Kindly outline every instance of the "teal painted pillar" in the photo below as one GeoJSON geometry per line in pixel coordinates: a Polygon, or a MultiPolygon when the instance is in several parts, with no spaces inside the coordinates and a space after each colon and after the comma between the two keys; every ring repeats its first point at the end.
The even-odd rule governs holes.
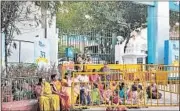
{"type": "Polygon", "coordinates": [[[155,38],[157,38],[157,21],[156,17],[157,13],[157,7],[156,9],[157,5],[157,4],[155,1],[154,6],[148,6],[148,24],[147,22],[148,26],[148,32],[147,30],[148,34],[148,43],[147,41],[148,49],[148,64],[152,64],[150,63],[154,64],[155,62],[155,51],[156,43],[155,38]]]}
{"type": "Polygon", "coordinates": [[[155,2],[155,5],[153,6],[149,6],[148,9],[148,63],[159,64],[164,64],[164,41],[169,39],[169,2],[155,2]]]}

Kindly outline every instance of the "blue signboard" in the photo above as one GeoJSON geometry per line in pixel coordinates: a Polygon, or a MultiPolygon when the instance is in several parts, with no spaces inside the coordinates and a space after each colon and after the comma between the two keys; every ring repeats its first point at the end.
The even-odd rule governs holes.
{"type": "Polygon", "coordinates": [[[176,1],[172,2],[174,1],[170,1],[169,4],[169,9],[173,11],[180,12],[180,8],[179,1],[174,2],[176,1]]]}
{"type": "Polygon", "coordinates": [[[66,57],[73,58],[74,57],[73,50],[72,48],[66,48],[66,57]]]}
{"type": "Polygon", "coordinates": [[[41,40],[37,40],[35,43],[35,61],[39,66],[48,65],[49,65],[50,61],[49,42],[47,39],[39,39],[41,40]]]}
{"type": "Polygon", "coordinates": [[[163,64],[168,65],[175,65],[179,64],[179,41],[177,40],[166,40],[165,43],[164,56],[165,54],[165,63],[163,64]]]}

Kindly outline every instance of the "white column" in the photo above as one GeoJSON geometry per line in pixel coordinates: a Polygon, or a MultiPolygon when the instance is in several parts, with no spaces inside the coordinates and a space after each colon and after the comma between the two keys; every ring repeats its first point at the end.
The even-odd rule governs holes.
{"type": "Polygon", "coordinates": [[[156,58],[155,56],[156,60],[155,63],[162,64],[164,64],[164,40],[168,40],[169,38],[169,2],[156,2],[158,3],[157,8],[157,32],[156,47],[156,58]]]}

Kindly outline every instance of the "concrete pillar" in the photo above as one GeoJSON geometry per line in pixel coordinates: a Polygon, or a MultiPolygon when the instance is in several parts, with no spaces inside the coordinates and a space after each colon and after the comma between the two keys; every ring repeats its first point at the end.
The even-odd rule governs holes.
{"type": "Polygon", "coordinates": [[[169,2],[158,2],[157,9],[157,31],[156,46],[156,59],[155,63],[160,64],[164,64],[164,42],[165,40],[169,40],[169,27],[170,29],[169,24],[169,2]]]}
{"type": "Polygon", "coordinates": [[[168,40],[169,38],[169,2],[155,2],[155,5],[153,6],[149,6],[148,9],[148,63],[159,64],[164,64],[164,40],[168,40]]]}

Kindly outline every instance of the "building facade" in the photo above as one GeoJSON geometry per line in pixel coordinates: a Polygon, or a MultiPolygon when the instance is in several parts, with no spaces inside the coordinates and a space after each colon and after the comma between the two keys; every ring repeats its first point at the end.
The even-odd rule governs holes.
{"type": "MultiPolygon", "coordinates": [[[[11,48],[11,56],[8,57],[8,63],[36,63],[39,65],[43,65],[58,64],[58,32],[56,26],[56,18],[55,16],[51,18],[47,16],[43,18],[42,16],[43,14],[47,14],[48,16],[48,11],[41,8],[37,6],[31,2],[26,2],[24,6],[23,6],[25,10],[27,6],[31,8],[29,9],[33,12],[32,13],[28,15],[28,19],[21,20],[20,22],[16,22],[16,26],[17,26],[21,33],[19,34],[14,33],[14,37],[11,44],[11,45],[8,46],[11,48]],[[40,18],[38,19],[41,20],[41,23],[34,19],[35,16],[40,18]],[[38,48],[38,46],[44,46],[44,48],[38,48]],[[13,48],[14,45],[17,48],[13,48]]],[[[21,14],[21,15],[23,19],[25,15],[21,14]]],[[[4,52],[4,50],[1,51],[4,52]]]]}

